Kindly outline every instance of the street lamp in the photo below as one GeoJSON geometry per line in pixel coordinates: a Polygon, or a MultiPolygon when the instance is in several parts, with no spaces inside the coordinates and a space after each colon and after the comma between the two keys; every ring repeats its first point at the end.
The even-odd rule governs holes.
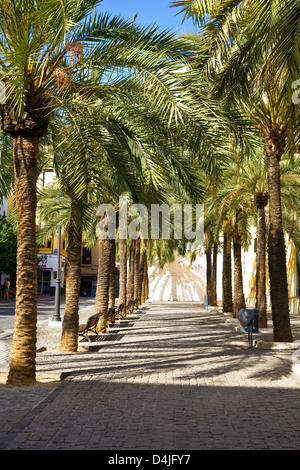
{"type": "Polygon", "coordinates": [[[59,227],[58,232],[58,243],[57,264],[57,274],[55,290],[55,307],[53,316],[52,321],[61,321],[60,312],[60,295],[61,281],[60,276],[61,272],[60,267],[60,259],[61,231],[61,227],[59,227]]]}

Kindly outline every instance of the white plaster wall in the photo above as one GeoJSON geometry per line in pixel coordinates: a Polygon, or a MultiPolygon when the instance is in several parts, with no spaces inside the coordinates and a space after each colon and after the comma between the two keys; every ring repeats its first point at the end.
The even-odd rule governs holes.
{"type": "MultiPolygon", "coordinates": [[[[51,286],[55,288],[56,282],[56,280],[55,280],[53,275],[54,271],[57,271],[57,255],[47,254],[44,259],[40,264],[41,269],[42,268],[47,268],[45,269],[51,270],[51,286]]],[[[63,286],[64,280],[64,269],[63,267],[64,257],[61,256],[60,260],[61,274],[61,286],[63,286]]],[[[41,255],[42,254],[38,255],[41,256],[41,255]]]]}
{"type": "Polygon", "coordinates": [[[174,301],[203,301],[205,293],[205,266],[202,259],[197,260],[197,263],[194,263],[193,267],[189,269],[189,262],[183,258],[178,256],[173,262],[161,269],[158,266],[157,260],[156,259],[148,271],[149,281],[149,297],[151,300],[174,301]]]}
{"type": "MultiPolygon", "coordinates": [[[[206,293],[206,259],[204,254],[196,258],[196,260],[189,269],[189,260],[179,256],[176,257],[175,261],[166,266],[162,269],[159,269],[157,260],[154,261],[152,266],[150,266],[148,271],[149,281],[149,297],[151,300],[174,301],[204,301],[204,296],[206,293]]],[[[247,252],[243,250],[242,255],[243,271],[244,293],[247,300],[249,298],[251,282],[255,265],[255,257],[253,243],[247,252]]],[[[218,301],[222,301],[222,253],[219,251],[217,259],[217,293],[218,301]]],[[[232,267],[233,265],[233,254],[232,256],[232,267]]]]}

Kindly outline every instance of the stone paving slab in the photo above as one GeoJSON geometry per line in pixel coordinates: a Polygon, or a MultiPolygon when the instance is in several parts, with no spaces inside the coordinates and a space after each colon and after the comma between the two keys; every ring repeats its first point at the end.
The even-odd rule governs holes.
{"type": "MultiPolygon", "coordinates": [[[[80,351],[76,353],[58,353],[60,333],[58,326],[51,329],[47,323],[39,324],[38,344],[48,348],[37,355],[37,372],[43,376],[57,377],[62,373],[64,380],[54,382],[46,381],[35,387],[16,388],[0,385],[0,450],[95,450],[124,451],[195,450],[300,450],[300,378],[293,373],[292,350],[264,350],[248,347],[246,335],[236,331],[236,322],[225,322],[225,315],[196,303],[165,302],[157,303],[147,303],[147,309],[129,317],[130,322],[121,323],[110,329],[105,341],[94,343],[79,342],[80,351]]],[[[295,341],[300,339],[299,322],[297,317],[294,323],[295,341]]],[[[269,332],[255,335],[257,339],[268,339],[269,332]]],[[[85,317],[91,313],[87,309],[85,317]]]]}

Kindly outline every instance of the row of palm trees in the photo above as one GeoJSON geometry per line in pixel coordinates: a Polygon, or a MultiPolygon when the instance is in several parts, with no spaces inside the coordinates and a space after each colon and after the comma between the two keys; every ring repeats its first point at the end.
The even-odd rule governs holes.
{"type": "MultiPolygon", "coordinates": [[[[14,334],[8,384],[31,384],[35,382],[37,299],[37,268],[36,225],[37,215],[45,223],[40,235],[46,237],[62,225],[67,233],[68,253],[66,300],[61,346],[62,351],[76,351],[78,340],[78,310],[81,243],[100,244],[100,260],[95,311],[100,315],[99,331],[104,331],[114,289],[111,271],[117,251],[123,280],[119,305],[136,306],[148,295],[146,278],[144,274],[145,256],[156,250],[164,261],[177,249],[184,250],[184,241],[171,240],[167,243],[138,241],[126,244],[121,240],[97,240],[97,207],[100,203],[113,203],[117,208],[120,195],[125,195],[130,202],[143,204],[183,202],[199,203],[211,201],[206,231],[208,259],[211,245],[215,253],[219,243],[215,228],[218,224],[224,236],[224,273],[232,240],[236,261],[236,285],[241,285],[240,252],[244,239],[243,225],[246,221],[244,206],[235,195],[244,196],[248,172],[246,164],[257,166],[257,161],[268,163],[266,172],[263,163],[251,194],[257,211],[258,233],[263,232],[265,204],[268,200],[268,226],[269,266],[274,335],[276,340],[291,341],[281,200],[280,166],[283,153],[290,149],[293,155],[298,141],[298,110],[291,100],[292,84],[299,70],[297,23],[299,13],[296,2],[254,1],[221,1],[179,0],[172,2],[201,25],[201,34],[191,34],[181,37],[154,27],[141,27],[137,22],[96,12],[101,1],[0,1],[0,38],[1,50],[0,77],[6,85],[6,103],[1,108],[1,118],[3,159],[13,155],[13,176],[8,159],[1,173],[0,187],[14,185],[18,225],[17,288],[14,334]],[[37,177],[46,160],[55,169],[58,182],[56,187],[41,193],[37,189],[37,177]],[[222,186],[235,185],[232,193],[222,194],[222,186]],[[125,273],[125,258],[129,258],[129,271],[125,273]]],[[[224,276],[223,309],[236,312],[244,302],[243,296],[236,296],[232,305],[230,279],[224,276]]],[[[265,242],[261,239],[257,242],[260,264],[265,256],[265,242]]],[[[259,307],[263,315],[264,289],[258,296],[259,307]]],[[[265,285],[263,274],[258,279],[258,289],[265,285]]],[[[257,273],[265,271],[258,264],[257,273]]]]}
{"type": "Polygon", "coordinates": [[[37,178],[41,148],[53,148],[54,164],[62,189],[70,204],[66,228],[68,236],[68,279],[66,289],[66,306],[63,332],[77,323],[69,320],[78,316],[78,260],[83,231],[87,229],[90,206],[103,200],[115,183],[132,193],[134,198],[140,200],[141,188],[154,196],[163,193],[164,177],[170,178],[176,172],[181,173],[182,181],[188,182],[195,172],[183,152],[187,137],[183,132],[183,126],[192,115],[194,120],[189,124],[190,132],[200,130],[212,141],[206,115],[213,113],[205,110],[198,116],[189,106],[192,96],[185,84],[184,66],[189,62],[190,50],[183,42],[169,33],[150,27],[142,27],[133,22],[93,11],[99,2],[93,0],[85,1],[51,2],[10,0],[0,3],[1,78],[6,86],[6,101],[1,110],[1,126],[3,134],[11,139],[13,149],[14,175],[14,192],[16,203],[18,233],[17,276],[17,289],[14,334],[8,384],[35,382],[37,291],[37,263],[36,234],[37,178]]]}
{"type": "Polygon", "coordinates": [[[280,163],[284,153],[295,154],[299,137],[299,107],[293,103],[294,84],[299,76],[299,2],[287,0],[281,2],[260,0],[256,1],[229,1],[213,0],[209,2],[198,0],[178,0],[173,3],[181,7],[185,14],[204,28],[202,34],[197,36],[189,35],[193,44],[197,43],[199,53],[197,70],[201,73],[205,73],[211,84],[210,90],[214,97],[218,97],[224,105],[234,109],[244,109],[251,120],[258,136],[262,138],[262,147],[266,156],[267,168],[269,211],[268,253],[274,337],[279,341],[292,341],[292,336],[289,315],[289,306],[286,267],[286,258],[282,214],[280,174],[280,163]]]}
{"type": "MultiPolygon", "coordinates": [[[[269,231],[268,194],[268,187],[266,175],[267,160],[262,155],[245,162],[237,168],[236,164],[230,165],[224,176],[223,185],[213,188],[213,196],[209,205],[209,198],[206,208],[206,236],[205,251],[207,259],[207,294],[212,297],[212,305],[217,305],[216,292],[216,271],[217,253],[222,249],[223,259],[223,287],[222,292],[223,312],[232,312],[235,317],[240,309],[246,305],[243,289],[243,272],[241,260],[241,254],[242,248],[248,250],[253,236],[251,229],[255,228],[256,237],[255,241],[256,261],[255,273],[256,291],[256,305],[259,310],[260,324],[261,328],[267,328],[266,282],[268,266],[266,262],[266,249],[269,231]],[[234,275],[232,280],[231,251],[233,251],[233,267],[234,275]]],[[[291,241],[299,251],[299,219],[295,216],[299,210],[300,168],[300,162],[297,158],[293,164],[286,158],[281,161],[281,190],[283,213],[283,227],[286,240],[291,241]]]]}

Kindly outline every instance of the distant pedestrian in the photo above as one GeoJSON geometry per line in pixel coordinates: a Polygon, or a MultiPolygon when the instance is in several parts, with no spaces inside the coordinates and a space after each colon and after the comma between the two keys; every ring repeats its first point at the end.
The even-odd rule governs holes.
{"type": "Polygon", "coordinates": [[[10,285],[10,281],[7,279],[6,278],[5,287],[4,297],[7,301],[9,298],[9,293],[10,285]]]}

